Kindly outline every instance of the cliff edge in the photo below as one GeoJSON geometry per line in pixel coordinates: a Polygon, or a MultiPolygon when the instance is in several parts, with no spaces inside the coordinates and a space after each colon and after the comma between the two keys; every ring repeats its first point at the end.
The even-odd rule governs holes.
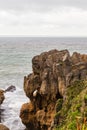
{"type": "MultiPolygon", "coordinates": [[[[72,107],[72,102],[74,105],[74,97],[78,96],[78,94],[80,94],[85,91],[85,95],[87,91],[83,90],[86,89],[87,69],[87,55],[82,54],[75,52],[74,52],[71,57],[70,54],[68,50],[64,50],[60,51],[56,50],[50,50],[52,51],[42,53],[39,55],[35,56],[32,60],[32,66],[33,72],[27,76],[24,77],[24,90],[25,92],[27,97],[29,97],[30,101],[29,103],[26,103],[22,105],[20,112],[20,116],[23,123],[26,127],[27,130],[50,130],[55,129],[68,130],[65,126],[67,126],[68,120],[67,122],[67,117],[71,119],[69,113],[72,107]]],[[[73,129],[68,128],[71,130],[73,129]]],[[[81,108],[83,108],[82,105],[81,108]]],[[[75,126],[74,129],[75,130],[75,126]]]]}

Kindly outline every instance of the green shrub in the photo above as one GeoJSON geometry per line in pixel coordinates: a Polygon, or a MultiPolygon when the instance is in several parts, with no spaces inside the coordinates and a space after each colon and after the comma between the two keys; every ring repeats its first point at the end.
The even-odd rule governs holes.
{"type": "Polygon", "coordinates": [[[75,120],[73,121],[68,125],[68,129],[71,130],[76,130],[76,121],[75,120]]]}
{"type": "MultiPolygon", "coordinates": [[[[77,130],[76,124],[77,126],[77,120],[75,119],[78,119],[81,125],[84,126],[83,123],[83,119],[84,115],[86,118],[87,114],[86,115],[87,111],[87,105],[85,104],[86,105],[85,109],[83,108],[85,110],[83,111],[82,112],[82,108],[85,100],[86,102],[87,100],[87,81],[85,80],[80,81],[82,80],[78,81],[75,81],[70,87],[69,85],[66,91],[67,92],[66,94],[66,98],[62,104],[60,99],[59,102],[58,100],[56,107],[57,111],[56,118],[59,119],[59,123],[56,129],[54,130],[77,130]]],[[[84,128],[80,130],[87,130],[87,126],[86,128],[82,127],[84,128]]]]}

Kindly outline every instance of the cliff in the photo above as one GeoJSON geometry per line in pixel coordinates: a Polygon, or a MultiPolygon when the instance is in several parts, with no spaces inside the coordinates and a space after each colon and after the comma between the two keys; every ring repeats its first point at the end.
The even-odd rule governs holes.
{"type": "Polygon", "coordinates": [[[31,102],[23,104],[21,109],[20,112],[20,116],[24,125],[26,126],[27,130],[50,130],[54,129],[67,130],[75,130],[77,126],[75,123],[76,123],[75,119],[78,119],[76,118],[80,112],[83,116],[86,106],[86,90],[87,66],[87,55],[80,54],[76,52],[72,54],[72,56],[71,57],[68,51],[69,50],[64,50],[60,51],[56,50],[50,50],[52,51],[42,53],[42,54],[35,56],[32,60],[32,65],[33,73],[29,74],[29,75],[24,77],[24,90],[26,94],[27,98],[28,96],[31,102]],[[72,120],[73,111],[77,112],[74,116],[72,120]],[[70,128],[73,126],[72,121],[73,120],[74,122],[74,129],[70,128]],[[79,105],[80,103],[80,107],[76,107],[75,102],[79,105]],[[67,125],[71,123],[70,127],[67,125]],[[77,108],[79,109],[79,113],[78,111],[77,108]],[[83,96],[81,95],[85,95],[85,97],[83,96]],[[79,96],[80,98],[77,97],[79,96]]]}

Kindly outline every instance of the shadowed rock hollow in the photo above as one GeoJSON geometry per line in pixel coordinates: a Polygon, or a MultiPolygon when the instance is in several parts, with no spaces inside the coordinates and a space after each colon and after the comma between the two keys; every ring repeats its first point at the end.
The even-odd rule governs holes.
{"type": "Polygon", "coordinates": [[[82,80],[87,78],[87,55],[83,55],[76,52],[72,54],[72,56],[71,57],[68,51],[69,50],[64,50],[60,51],[56,50],[50,50],[52,51],[42,53],[42,54],[36,56],[32,59],[32,63],[33,73],[29,74],[29,75],[24,77],[24,90],[26,94],[26,96],[30,98],[30,102],[28,103],[23,104],[23,105],[20,111],[20,116],[24,125],[26,126],[27,130],[52,130],[54,126],[55,122],[56,104],[56,103],[58,99],[62,99],[63,103],[66,99],[67,87],[74,83],[75,81],[82,80]]]}

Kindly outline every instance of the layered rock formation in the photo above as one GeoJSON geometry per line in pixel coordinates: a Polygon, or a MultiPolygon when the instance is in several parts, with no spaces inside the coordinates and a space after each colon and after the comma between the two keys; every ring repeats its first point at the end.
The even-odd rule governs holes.
{"type": "Polygon", "coordinates": [[[24,77],[24,90],[26,94],[26,96],[30,98],[30,102],[23,105],[20,112],[20,116],[22,120],[22,121],[26,126],[27,130],[32,130],[30,129],[37,130],[52,130],[55,124],[58,124],[59,120],[58,118],[55,118],[55,113],[59,111],[63,103],[66,102],[67,96],[67,88],[71,85],[76,81],[82,80],[87,78],[87,55],[83,55],[75,52],[71,57],[68,51],[69,50],[64,50],[60,51],[56,50],[52,50],[48,52],[45,52],[37,56],[36,56],[32,59],[32,63],[33,73],[28,75],[24,77]],[[62,104],[59,102],[60,105],[56,108],[56,104],[59,99],[61,99],[62,103],[62,104]]]}

